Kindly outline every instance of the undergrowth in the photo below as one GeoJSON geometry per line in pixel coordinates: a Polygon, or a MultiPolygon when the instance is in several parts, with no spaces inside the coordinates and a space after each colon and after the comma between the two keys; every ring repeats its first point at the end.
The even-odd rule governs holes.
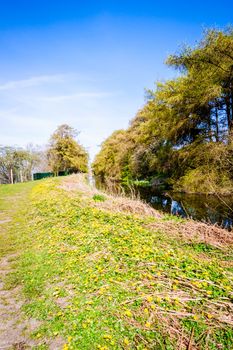
{"type": "MultiPolygon", "coordinates": [[[[232,315],[232,272],[220,264],[215,249],[208,245],[199,244],[187,244],[180,239],[170,238],[166,231],[148,229],[145,224],[157,219],[148,218],[120,213],[112,213],[91,206],[89,199],[78,194],[70,196],[57,185],[63,180],[53,178],[39,183],[32,189],[29,205],[21,214],[24,220],[20,227],[17,241],[18,247],[24,245],[24,251],[17,263],[17,269],[13,276],[8,276],[8,288],[21,283],[27,302],[22,306],[27,317],[41,320],[41,325],[31,336],[38,340],[38,349],[45,349],[50,338],[62,337],[64,339],[63,350],[72,349],[98,349],[102,350],[119,349],[135,349],[139,350],[154,349],[191,349],[190,343],[197,349],[231,349],[233,344],[232,315]]],[[[229,248],[221,251],[221,258],[229,255],[229,248]]]]}

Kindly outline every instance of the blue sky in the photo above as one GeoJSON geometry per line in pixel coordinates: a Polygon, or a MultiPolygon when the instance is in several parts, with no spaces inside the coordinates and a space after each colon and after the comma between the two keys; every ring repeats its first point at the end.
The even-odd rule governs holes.
{"type": "Polygon", "coordinates": [[[35,0],[0,0],[0,144],[25,146],[30,142],[44,146],[48,141],[49,137],[59,124],[67,123],[80,131],[79,140],[89,151],[92,157],[99,150],[99,145],[113,130],[127,127],[129,120],[134,117],[137,111],[144,104],[144,88],[153,88],[155,81],[171,78],[177,73],[166,67],[164,62],[168,54],[173,53],[184,43],[192,45],[201,38],[202,28],[211,27],[223,28],[232,23],[233,2],[229,0],[215,1],[130,1],[121,1],[35,0]]]}

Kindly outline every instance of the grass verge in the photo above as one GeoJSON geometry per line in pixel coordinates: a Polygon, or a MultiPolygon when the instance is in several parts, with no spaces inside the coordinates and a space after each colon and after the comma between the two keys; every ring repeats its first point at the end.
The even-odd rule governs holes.
{"type": "Polygon", "coordinates": [[[232,295],[232,265],[229,260],[233,248],[227,246],[216,248],[207,243],[196,244],[187,242],[185,238],[175,233],[170,236],[171,226],[176,225],[177,219],[134,215],[121,212],[112,212],[96,206],[96,201],[91,192],[88,196],[86,191],[67,191],[60,185],[65,179],[47,179],[30,188],[30,198],[26,209],[19,209],[20,223],[16,241],[19,250],[25,248],[16,264],[16,271],[8,276],[8,287],[21,284],[26,301],[23,309],[28,318],[33,318],[41,321],[40,327],[33,332],[32,337],[38,341],[37,349],[49,349],[49,339],[61,339],[58,349],[98,349],[102,350],[119,349],[136,349],[140,350],[153,349],[231,349],[233,344],[232,295]],[[165,231],[169,222],[169,232],[165,231]],[[156,223],[161,223],[156,229],[156,223]]]}

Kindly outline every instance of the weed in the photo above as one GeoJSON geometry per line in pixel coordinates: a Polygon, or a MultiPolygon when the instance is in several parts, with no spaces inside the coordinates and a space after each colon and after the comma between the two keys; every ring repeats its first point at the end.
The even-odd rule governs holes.
{"type": "MultiPolygon", "coordinates": [[[[18,214],[21,219],[19,228],[14,237],[15,247],[22,253],[17,261],[17,270],[10,283],[21,283],[26,302],[23,307],[26,316],[38,319],[42,323],[32,336],[42,344],[37,349],[43,349],[44,343],[58,336],[64,338],[64,349],[138,349],[176,349],[180,346],[187,347],[192,333],[192,343],[199,349],[208,349],[229,348],[232,340],[232,320],[230,314],[232,293],[232,273],[218,263],[219,250],[205,244],[186,244],[182,237],[171,235],[166,230],[166,224],[173,225],[177,219],[166,221],[162,218],[142,217],[122,212],[112,212],[97,207],[91,199],[93,195],[80,198],[80,194],[73,191],[71,197],[61,186],[62,179],[53,178],[44,181],[29,189],[31,193],[27,209],[21,208],[18,214]],[[162,222],[163,230],[150,229],[153,219],[155,223],[162,222]]],[[[221,258],[229,255],[231,247],[221,251],[221,258]]]]}
{"type": "Polygon", "coordinates": [[[94,194],[92,198],[94,201],[104,202],[106,199],[107,198],[103,195],[99,194],[94,194]]]}

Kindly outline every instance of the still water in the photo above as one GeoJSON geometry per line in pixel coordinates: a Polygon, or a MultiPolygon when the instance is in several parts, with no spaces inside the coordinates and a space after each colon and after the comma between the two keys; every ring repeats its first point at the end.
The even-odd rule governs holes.
{"type": "Polygon", "coordinates": [[[219,225],[230,230],[233,230],[233,196],[221,196],[196,194],[176,193],[172,192],[164,194],[157,193],[149,188],[144,188],[139,190],[141,199],[142,199],[149,203],[154,208],[170,214],[180,216],[185,218],[188,217],[197,220],[219,225]]]}
{"type": "MultiPolygon", "coordinates": [[[[233,196],[221,196],[197,194],[191,194],[176,192],[170,192],[162,193],[152,187],[134,187],[133,194],[140,197],[140,198],[148,203],[154,208],[160,211],[185,218],[191,218],[200,221],[218,225],[227,229],[233,231],[233,196]]],[[[101,190],[107,190],[105,183],[100,182],[98,178],[92,177],[92,184],[101,190]]],[[[110,188],[110,192],[115,192],[119,194],[121,191],[121,186],[115,184],[110,188]]],[[[127,189],[124,187],[124,193],[127,194],[127,189]]],[[[132,191],[128,191],[130,196],[132,195],[132,191]]]]}

